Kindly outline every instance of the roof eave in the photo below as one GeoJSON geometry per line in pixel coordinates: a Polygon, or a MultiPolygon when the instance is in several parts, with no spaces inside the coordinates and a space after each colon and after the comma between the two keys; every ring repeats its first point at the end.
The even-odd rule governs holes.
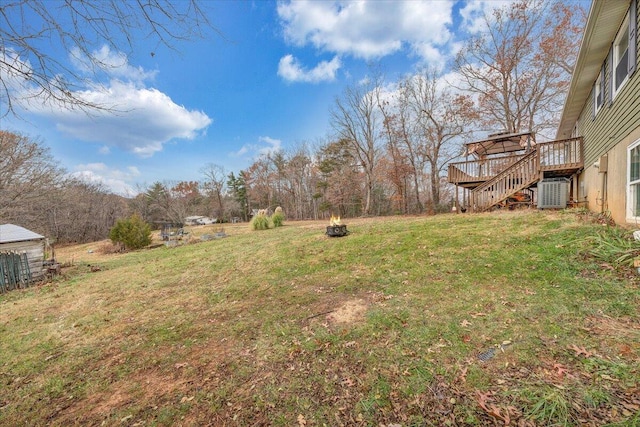
{"type": "Polygon", "coordinates": [[[630,5],[630,1],[618,1],[614,2],[603,0],[593,0],[575,67],[556,136],[556,140],[570,137],[574,126],[579,117],[590,94],[594,83],[608,54],[611,45],[630,5]]]}

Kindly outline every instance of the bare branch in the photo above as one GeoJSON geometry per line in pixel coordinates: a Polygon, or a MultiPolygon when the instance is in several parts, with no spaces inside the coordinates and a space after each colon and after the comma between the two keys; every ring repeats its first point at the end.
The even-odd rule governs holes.
{"type": "Polygon", "coordinates": [[[210,23],[207,15],[197,0],[139,0],[133,1],[109,0],[100,1],[84,0],[14,0],[0,3],[0,117],[19,114],[18,107],[29,109],[32,103],[45,104],[55,108],[78,109],[86,112],[97,111],[118,111],[113,106],[100,104],[83,98],[82,91],[88,86],[87,73],[95,80],[103,73],[107,73],[115,66],[100,59],[94,54],[103,46],[108,46],[111,50],[124,53],[128,56],[135,50],[135,41],[143,30],[145,38],[156,40],[156,48],[161,46],[177,52],[177,43],[203,36],[211,29],[220,34],[210,23]],[[59,47],[74,58],[58,58],[49,53],[51,44],[59,47]],[[86,69],[79,70],[72,62],[79,61],[86,69]]]}

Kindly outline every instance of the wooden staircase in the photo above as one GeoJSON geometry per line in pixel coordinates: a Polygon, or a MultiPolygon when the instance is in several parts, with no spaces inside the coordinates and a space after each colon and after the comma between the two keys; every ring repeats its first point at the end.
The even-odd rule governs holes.
{"type": "Polygon", "coordinates": [[[456,185],[456,199],[458,187],[462,187],[468,191],[469,199],[464,205],[472,211],[479,212],[488,210],[501,203],[520,191],[531,188],[541,180],[549,178],[571,177],[583,170],[583,141],[581,136],[567,139],[539,143],[531,147],[529,151],[521,155],[500,155],[496,157],[486,157],[470,161],[450,163],[448,168],[448,182],[456,185]]]}
{"type": "Polygon", "coordinates": [[[471,192],[471,204],[473,211],[478,212],[485,211],[497,205],[516,193],[530,187],[540,180],[539,163],[539,156],[535,146],[530,152],[489,180],[474,188],[471,192]]]}

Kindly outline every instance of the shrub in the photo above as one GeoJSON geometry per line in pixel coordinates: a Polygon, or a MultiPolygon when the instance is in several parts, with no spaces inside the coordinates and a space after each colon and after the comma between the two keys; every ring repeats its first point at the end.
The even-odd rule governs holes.
{"type": "Polygon", "coordinates": [[[264,230],[268,229],[270,225],[270,221],[266,214],[265,210],[261,210],[251,219],[250,225],[253,230],[264,230]]]}
{"type": "Polygon", "coordinates": [[[585,239],[587,243],[586,253],[601,261],[617,266],[632,267],[635,259],[640,255],[640,243],[635,240],[631,232],[623,228],[614,226],[605,228],[598,233],[585,239]]]}
{"type": "Polygon", "coordinates": [[[151,242],[151,227],[137,214],[133,214],[128,218],[118,220],[113,228],[110,230],[109,237],[113,243],[123,245],[127,249],[133,250],[142,248],[149,245],[151,242]]]}
{"type": "Polygon", "coordinates": [[[273,224],[274,228],[282,226],[284,221],[284,214],[281,207],[278,206],[275,210],[274,214],[271,216],[271,220],[273,224]]]}

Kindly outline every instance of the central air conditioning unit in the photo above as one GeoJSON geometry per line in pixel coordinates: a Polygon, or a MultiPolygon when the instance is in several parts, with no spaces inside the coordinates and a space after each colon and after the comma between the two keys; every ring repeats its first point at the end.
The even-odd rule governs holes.
{"type": "Polygon", "coordinates": [[[543,180],[538,183],[538,202],[537,207],[540,209],[552,208],[557,209],[561,209],[566,208],[568,197],[569,179],[565,178],[556,178],[552,179],[547,179],[543,180]]]}

